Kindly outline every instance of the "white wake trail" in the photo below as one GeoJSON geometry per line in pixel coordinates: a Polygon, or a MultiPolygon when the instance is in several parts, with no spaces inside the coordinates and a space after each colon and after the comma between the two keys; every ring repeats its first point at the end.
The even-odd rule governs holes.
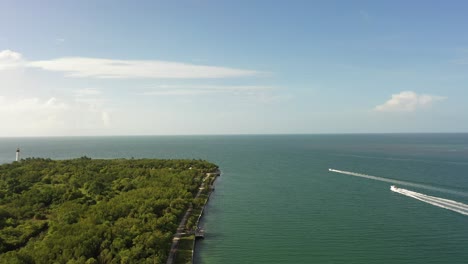
{"type": "Polygon", "coordinates": [[[405,181],[391,179],[375,176],[369,175],[353,172],[338,170],[330,168],[329,171],[332,172],[359,177],[364,178],[395,184],[414,187],[429,190],[447,193],[462,196],[468,197],[468,193],[443,188],[435,187],[427,185],[414,183],[405,181]]]}
{"type": "Polygon", "coordinates": [[[464,215],[468,215],[468,205],[458,202],[451,200],[438,197],[432,196],[427,195],[396,187],[391,185],[391,191],[410,197],[414,198],[423,202],[439,207],[453,211],[464,215]]]}

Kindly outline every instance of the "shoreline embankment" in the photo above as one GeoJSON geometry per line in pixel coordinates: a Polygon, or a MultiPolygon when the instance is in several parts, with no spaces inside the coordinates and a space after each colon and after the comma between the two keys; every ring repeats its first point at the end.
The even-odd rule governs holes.
{"type": "Polygon", "coordinates": [[[216,171],[207,173],[201,183],[194,200],[199,199],[202,194],[206,197],[203,204],[195,205],[195,209],[192,203],[184,215],[180,223],[174,236],[169,255],[166,264],[190,263],[194,263],[195,248],[197,236],[203,237],[204,231],[199,229],[199,224],[204,212],[204,210],[214,189],[213,185],[217,177],[221,176],[221,172],[218,168],[216,171]],[[193,214],[199,210],[200,211],[192,228],[191,224],[193,214]],[[184,241],[183,245],[188,245],[184,242],[189,242],[192,248],[183,248],[185,246],[179,247],[181,240],[184,241]],[[190,255],[186,254],[188,250],[191,250],[190,255]]]}
{"type": "MultiPolygon", "coordinates": [[[[198,216],[197,220],[195,224],[195,227],[198,231],[199,227],[200,221],[204,214],[205,208],[209,201],[212,193],[213,193],[214,189],[214,183],[219,176],[221,175],[221,171],[219,169],[215,172],[210,174],[213,178],[212,179],[209,183],[209,190],[207,194],[207,197],[204,204],[202,205],[201,210],[198,216]]],[[[195,251],[197,239],[196,236],[193,241],[192,250],[191,262],[192,264],[194,263],[195,255],[195,251]]],[[[208,178],[209,177],[211,176],[207,174],[208,178]]]]}

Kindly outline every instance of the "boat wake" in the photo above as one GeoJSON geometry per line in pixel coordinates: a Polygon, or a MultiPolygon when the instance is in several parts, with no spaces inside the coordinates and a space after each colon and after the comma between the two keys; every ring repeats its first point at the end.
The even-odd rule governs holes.
{"type": "Polygon", "coordinates": [[[439,207],[453,211],[464,215],[468,215],[468,205],[458,202],[451,200],[433,196],[431,196],[396,187],[397,186],[391,186],[391,191],[410,197],[414,198],[423,202],[439,207]]]}
{"type": "Polygon", "coordinates": [[[444,188],[436,187],[428,185],[398,180],[385,178],[376,176],[369,175],[353,172],[338,170],[330,168],[329,171],[346,175],[354,176],[364,178],[395,184],[413,187],[440,192],[456,195],[468,197],[468,193],[459,191],[452,190],[444,188]]]}

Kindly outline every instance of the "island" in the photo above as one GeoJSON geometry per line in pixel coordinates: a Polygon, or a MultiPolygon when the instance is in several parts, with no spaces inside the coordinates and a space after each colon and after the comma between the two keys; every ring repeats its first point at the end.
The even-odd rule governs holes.
{"type": "Polygon", "coordinates": [[[94,159],[83,157],[78,159],[56,160],[37,158],[30,158],[7,164],[0,165],[0,263],[191,263],[195,238],[199,233],[198,222],[213,187],[213,182],[219,174],[219,169],[215,164],[201,160],[120,159],[94,159]]]}

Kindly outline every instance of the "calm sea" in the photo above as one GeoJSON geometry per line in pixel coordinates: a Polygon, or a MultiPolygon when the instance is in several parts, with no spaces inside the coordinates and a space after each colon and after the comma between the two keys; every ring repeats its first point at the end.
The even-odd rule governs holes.
{"type": "MultiPolygon", "coordinates": [[[[400,180],[468,193],[468,134],[410,134],[364,135],[294,135],[260,136],[198,136],[23,138],[0,139],[0,163],[12,162],[17,146],[21,147],[21,157],[49,157],[55,159],[64,159],[85,156],[96,158],[187,158],[206,159],[219,165],[223,173],[216,183],[216,189],[212,196],[202,223],[206,231],[206,238],[197,245],[196,263],[362,263],[468,263],[468,217],[391,191],[389,183],[330,172],[329,168],[400,180]]],[[[468,196],[400,186],[425,194],[468,203],[468,196]]]]}

